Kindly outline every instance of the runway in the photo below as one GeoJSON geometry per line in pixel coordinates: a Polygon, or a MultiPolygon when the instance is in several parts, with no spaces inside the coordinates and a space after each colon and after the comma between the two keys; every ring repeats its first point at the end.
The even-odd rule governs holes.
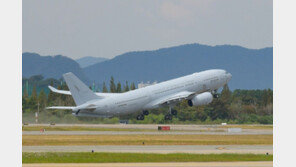
{"type": "Polygon", "coordinates": [[[227,132],[204,132],[184,131],[154,131],[156,132],[150,131],[47,131],[43,132],[37,131],[23,131],[22,134],[25,135],[273,135],[272,131],[253,131],[245,132],[245,131],[233,133],[227,132]]]}
{"type": "Polygon", "coordinates": [[[213,153],[217,154],[224,153],[232,153],[245,154],[249,153],[256,154],[267,154],[265,153],[273,154],[273,145],[152,145],[146,146],[130,145],[128,146],[124,145],[120,146],[108,145],[102,145],[100,146],[23,146],[22,149],[23,152],[90,152],[93,150],[96,152],[106,152],[129,153],[185,153],[204,154],[208,154],[213,153]]]}
{"type": "MultiPolygon", "coordinates": [[[[111,128],[130,129],[148,129],[157,130],[158,125],[159,126],[170,126],[171,130],[193,131],[198,130],[204,130],[209,131],[219,129],[225,129],[229,127],[236,127],[239,125],[225,125],[227,126],[221,125],[200,125],[190,124],[186,125],[178,124],[57,124],[53,125],[45,124],[30,124],[25,126],[46,126],[65,127],[81,127],[100,128],[111,128]]],[[[265,127],[269,127],[272,125],[241,125],[239,126],[244,128],[242,129],[268,129],[272,131],[272,128],[267,128],[265,127]],[[255,128],[257,127],[262,127],[260,128],[255,128]]]]}
{"type": "Polygon", "coordinates": [[[270,161],[258,161],[256,162],[190,162],[176,163],[172,162],[164,163],[77,163],[48,163],[24,164],[21,166],[26,167],[272,167],[274,162],[270,161]]]}
{"type": "Polygon", "coordinates": [[[47,131],[43,132],[37,131],[23,131],[22,134],[25,135],[271,135],[274,133],[270,130],[259,130],[255,129],[257,130],[244,130],[240,132],[229,132],[221,130],[219,131],[168,131],[47,131]]]}

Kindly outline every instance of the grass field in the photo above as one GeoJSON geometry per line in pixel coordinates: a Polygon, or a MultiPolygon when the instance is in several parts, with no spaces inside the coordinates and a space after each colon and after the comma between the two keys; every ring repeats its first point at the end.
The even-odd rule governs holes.
{"type": "Polygon", "coordinates": [[[154,154],[132,153],[22,153],[22,162],[25,163],[91,163],[126,162],[215,162],[219,161],[223,162],[230,161],[273,161],[273,155],[255,154],[180,154],[182,153],[174,154],[154,154]]]}
{"type": "Polygon", "coordinates": [[[143,141],[146,145],[273,145],[273,135],[23,135],[22,142],[22,146],[39,146],[62,145],[142,145],[143,141]]]}

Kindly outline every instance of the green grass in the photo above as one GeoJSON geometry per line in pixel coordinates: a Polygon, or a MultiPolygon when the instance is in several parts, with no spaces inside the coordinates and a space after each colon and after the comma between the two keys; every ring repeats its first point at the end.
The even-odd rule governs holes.
{"type": "Polygon", "coordinates": [[[25,163],[103,163],[126,162],[211,162],[217,162],[244,161],[273,161],[273,155],[257,154],[189,154],[179,153],[169,154],[133,153],[94,153],[76,152],[74,153],[22,153],[22,162],[25,163]]]}
{"type": "Polygon", "coordinates": [[[22,135],[22,146],[46,146],[55,145],[53,146],[62,145],[123,145],[141,145],[144,141],[146,145],[273,145],[273,135],[22,135]]]}

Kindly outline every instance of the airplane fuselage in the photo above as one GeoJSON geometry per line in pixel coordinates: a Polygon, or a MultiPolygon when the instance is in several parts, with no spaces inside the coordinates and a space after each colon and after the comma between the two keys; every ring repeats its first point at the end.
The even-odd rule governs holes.
{"type": "MultiPolygon", "coordinates": [[[[195,73],[182,77],[170,80],[138,89],[119,94],[103,99],[90,101],[77,107],[76,109],[82,109],[87,107],[95,106],[96,108],[90,112],[90,110],[86,111],[81,110],[77,116],[88,116],[109,117],[128,114],[142,110],[147,110],[157,108],[161,105],[155,105],[156,102],[167,97],[171,96],[180,92],[186,91],[191,92],[198,94],[205,92],[209,92],[218,89],[228,83],[231,78],[231,74],[226,72],[225,70],[208,70],[203,72],[195,73]]],[[[175,103],[167,105],[171,106],[175,105],[175,103]]]]}

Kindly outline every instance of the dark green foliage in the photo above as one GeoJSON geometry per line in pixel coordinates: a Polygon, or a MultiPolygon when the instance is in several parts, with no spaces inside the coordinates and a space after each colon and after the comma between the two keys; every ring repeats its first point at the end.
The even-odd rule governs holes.
{"type": "Polygon", "coordinates": [[[36,85],[34,85],[31,97],[35,99],[37,99],[37,94],[36,85]]]}
{"type": "Polygon", "coordinates": [[[119,82],[118,82],[116,90],[117,93],[121,93],[122,91],[121,83],[119,82]]]}
{"type": "Polygon", "coordinates": [[[124,87],[124,92],[130,91],[129,90],[129,86],[127,80],[126,83],[124,87]]]}
{"type": "Polygon", "coordinates": [[[103,86],[103,92],[106,93],[108,92],[108,90],[104,81],[103,86]]]}
{"type": "Polygon", "coordinates": [[[135,90],[136,89],[135,84],[134,82],[133,82],[130,87],[130,90],[135,90]]]}
{"type": "Polygon", "coordinates": [[[38,97],[38,101],[40,105],[41,108],[45,108],[47,104],[47,97],[44,91],[42,90],[41,90],[38,97]]]}
{"type": "Polygon", "coordinates": [[[112,76],[110,80],[110,91],[111,93],[115,93],[116,91],[116,87],[113,76],[112,76]]]}

